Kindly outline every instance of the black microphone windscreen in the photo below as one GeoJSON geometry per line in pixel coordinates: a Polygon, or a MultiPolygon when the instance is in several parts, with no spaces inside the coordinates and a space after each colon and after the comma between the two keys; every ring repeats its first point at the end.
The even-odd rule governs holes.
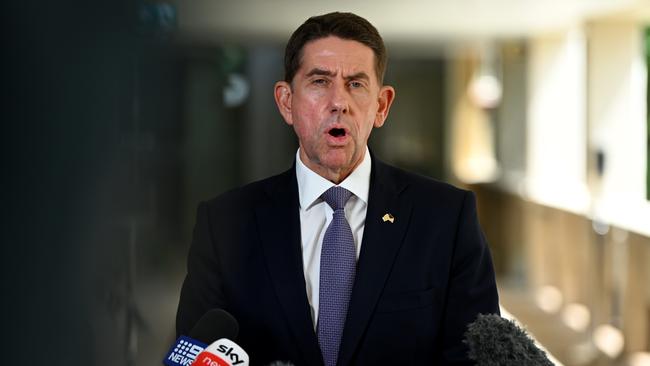
{"type": "Polygon", "coordinates": [[[468,355],[470,359],[476,361],[478,366],[514,366],[518,365],[541,366],[553,366],[552,362],[547,358],[545,352],[538,348],[525,332],[512,321],[493,314],[484,315],[479,314],[476,320],[468,326],[468,330],[465,334],[465,343],[469,345],[470,350],[468,355]]]}
{"type": "Polygon", "coordinates": [[[235,340],[238,334],[239,328],[238,324],[234,317],[223,309],[212,309],[203,315],[201,319],[196,324],[189,333],[189,337],[200,341],[204,343],[209,344],[218,339],[225,338],[232,340],[235,340]]]}

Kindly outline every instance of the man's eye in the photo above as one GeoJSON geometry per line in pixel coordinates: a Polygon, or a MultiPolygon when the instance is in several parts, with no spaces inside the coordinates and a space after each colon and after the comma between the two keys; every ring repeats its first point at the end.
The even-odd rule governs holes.
{"type": "Polygon", "coordinates": [[[324,85],[328,82],[327,81],[326,79],[316,79],[312,81],[313,84],[320,85],[324,85]]]}
{"type": "Polygon", "coordinates": [[[359,88],[363,86],[364,85],[360,82],[356,81],[351,81],[349,84],[350,87],[353,88],[359,88]]]}

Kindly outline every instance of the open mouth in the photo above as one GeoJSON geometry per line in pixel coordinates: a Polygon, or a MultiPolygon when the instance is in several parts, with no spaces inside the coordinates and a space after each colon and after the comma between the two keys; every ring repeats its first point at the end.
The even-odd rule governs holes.
{"type": "Polygon", "coordinates": [[[328,132],[330,136],[337,137],[344,137],[346,134],[345,130],[341,128],[333,128],[328,132]]]}

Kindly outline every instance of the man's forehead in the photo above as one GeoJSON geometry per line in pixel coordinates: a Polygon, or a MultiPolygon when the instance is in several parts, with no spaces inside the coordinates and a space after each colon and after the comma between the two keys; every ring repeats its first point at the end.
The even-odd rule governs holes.
{"type": "Polygon", "coordinates": [[[357,41],[338,38],[330,35],[330,37],[322,38],[308,42],[303,48],[301,58],[301,64],[300,68],[303,73],[309,72],[315,68],[332,72],[336,72],[338,68],[342,67],[349,70],[344,70],[350,72],[375,72],[375,56],[373,50],[369,47],[357,41]]]}

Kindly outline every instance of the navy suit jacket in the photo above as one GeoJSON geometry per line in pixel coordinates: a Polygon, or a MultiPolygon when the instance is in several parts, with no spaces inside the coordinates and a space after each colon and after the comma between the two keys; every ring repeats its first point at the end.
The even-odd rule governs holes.
{"type": "MultiPolygon", "coordinates": [[[[466,326],[480,313],[499,313],[498,298],[491,256],[478,222],[474,195],[470,192],[389,166],[373,157],[367,214],[356,276],[339,354],[339,365],[424,365],[469,364],[466,345],[462,341],[466,326]],[[387,212],[395,218],[393,222],[381,220],[387,212]]],[[[187,334],[204,313],[213,308],[223,308],[236,318],[240,326],[237,342],[250,355],[251,365],[264,365],[276,360],[289,361],[296,365],[323,365],[322,359],[310,312],[303,272],[300,232],[298,192],[295,167],[282,174],[250,184],[200,204],[188,259],[187,275],[182,287],[177,316],[177,334],[187,334]]]]}

